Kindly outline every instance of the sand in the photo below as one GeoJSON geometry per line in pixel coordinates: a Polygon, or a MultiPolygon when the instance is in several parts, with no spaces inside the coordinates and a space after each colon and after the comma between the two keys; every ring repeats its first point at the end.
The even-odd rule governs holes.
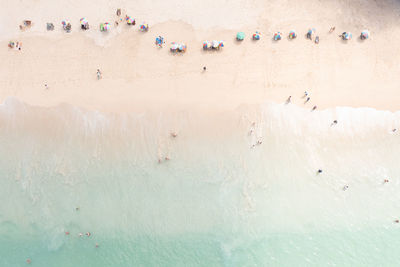
{"type": "Polygon", "coordinates": [[[282,104],[291,94],[293,103],[310,109],[316,104],[319,109],[339,106],[366,107],[396,111],[400,106],[400,95],[396,93],[399,82],[399,68],[400,49],[398,45],[400,30],[396,24],[398,7],[394,1],[358,1],[320,2],[308,0],[303,2],[259,1],[252,3],[238,1],[228,5],[222,1],[213,1],[214,5],[203,5],[199,2],[177,6],[177,10],[159,1],[139,8],[139,22],[148,15],[151,29],[146,33],[138,32],[138,26],[129,27],[124,24],[112,29],[110,33],[99,33],[98,26],[102,15],[107,13],[107,20],[113,22],[116,7],[122,7],[124,12],[133,13],[133,8],[123,8],[125,3],[117,1],[109,5],[99,3],[100,10],[91,22],[89,15],[94,13],[94,5],[83,3],[75,13],[77,6],[71,2],[59,11],[48,1],[30,5],[8,1],[6,9],[2,10],[3,24],[17,29],[18,20],[29,17],[35,22],[33,28],[23,32],[0,29],[4,33],[0,53],[0,101],[12,96],[33,105],[50,106],[67,103],[90,109],[115,112],[128,112],[152,109],[234,109],[242,105],[252,105],[270,101],[282,104]],[[220,51],[202,51],[202,41],[214,39],[223,40],[227,46],[220,51]],[[188,44],[188,52],[174,55],[169,52],[169,44],[172,40],[188,44]],[[63,33],[58,23],[71,13],[73,28],[72,33],[63,33]],[[304,37],[309,27],[316,27],[321,42],[317,45],[304,37]],[[87,33],[79,30],[79,17],[87,15],[92,27],[87,33]],[[19,51],[8,49],[6,37],[23,42],[23,49],[19,51]],[[159,35],[165,36],[167,43],[161,50],[154,45],[154,38],[159,35]],[[352,31],[354,39],[348,42],[342,41],[337,35],[344,31],[352,31]],[[371,38],[362,42],[358,37],[363,28],[371,31],[371,38]],[[234,40],[235,35],[238,30],[246,32],[246,38],[242,43],[234,40]],[[285,37],[279,42],[271,41],[274,31],[282,31],[285,37]],[[54,32],[45,32],[45,21],[52,21],[57,26],[54,32]],[[251,40],[250,35],[257,30],[261,31],[262,39],[256,42],[251,40]],[[299,37],[294,40],[287,39],[287,33],[293,29],[297,31],[299,37]],[[311,94],[311,100],[305,105],[303,96],[304,90],[311,94]],[[97,80],[95,71],[100,68],[104,79],[97,80]],[[336,26],[336,32],[329,33],[330,26],[336,26]],[[207,72],[202,72],[203,66],[207,66],[207,72]]]}

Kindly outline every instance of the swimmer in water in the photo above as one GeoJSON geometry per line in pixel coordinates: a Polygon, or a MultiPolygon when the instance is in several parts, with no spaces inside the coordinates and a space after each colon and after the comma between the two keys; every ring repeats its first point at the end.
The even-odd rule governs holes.
{"type": "Polygon", "coordinates": [[[28,265],[29,264],[31,263],[31,259],[27,259],[26,261],[28,265]]]}
{"type": "Polygon", "coordinates": [[[67,230],[65,233],[65,235],[69,235],[70,234],[67,230]]]}
{"type": "Polygon", "coordinates": [[[81,237],[84,235],[81,233],[79,233],[78,236],[81,237]]]}

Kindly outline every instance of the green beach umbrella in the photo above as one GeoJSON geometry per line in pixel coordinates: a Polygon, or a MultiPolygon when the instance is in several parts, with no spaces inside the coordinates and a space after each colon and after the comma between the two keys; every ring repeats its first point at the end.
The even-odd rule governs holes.
{"type": "Polygon", "coordinates": [[[241,41],[244,40],[245,36],[244,32],[238,32],[236,36],[237,40],[241,41]]]}

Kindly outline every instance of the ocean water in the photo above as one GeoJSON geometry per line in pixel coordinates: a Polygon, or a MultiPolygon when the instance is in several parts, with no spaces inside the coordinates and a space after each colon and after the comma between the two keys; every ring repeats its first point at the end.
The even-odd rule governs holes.
{"type": "Polygon", "coordinates": [[[213,115],[192,111],[158,112],[135,114],[104,114],[66,105],[50,108],[32,107],[10,97],[0,107],[0,266],[27,266],[26,259],[32,260],[30,266],[260,266],[400,266],[400,225],[393,221],[400,218],[400,133],[391,130],[400,127],[400,114],[366,108],[338,108],[315,112],[290,105],[268,103],[255,107],[241,107],[231,112],[217,112],[213,115]],[[90,237],[78,235],[90,232],[90,237]],[[172,137],[170,132],[176,132],[178,136],[172,137]],[[330,125],[336,119],[338,125],[330,125]]]}

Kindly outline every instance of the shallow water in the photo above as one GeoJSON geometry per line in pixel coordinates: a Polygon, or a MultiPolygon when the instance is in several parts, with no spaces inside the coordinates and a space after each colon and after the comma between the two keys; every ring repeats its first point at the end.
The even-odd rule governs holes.
{"type": "Polygon", "coordinates": [[[118,115],[90,112],[67,105],[51,108],[32,107],[9,98],[0,108],[0,241],[0,266],[26,266],[25,259],[32,259],[31,266],[396,266],[400,260],[398,250],[400,243],[399,225],[393,222],[400,217],[399,206],[400,167],[397,154],[400,150],[400,133],[390,131],[400,126],[400,114],[369,109],[340,108],[313,112],[293,106],[268,103],[258,107],[242,107],[233,112],[211,116],[196,112],[152,113],[118,115]],[[169,135],[172,131],[179,133],[175,139],[169,135]],[[77,236],[90,231],[91,237],[77,236]],[[339,124],[330,126],[335,118],[339,124]],[[318,168],[324,172],[316,175],[318,168]]]}

